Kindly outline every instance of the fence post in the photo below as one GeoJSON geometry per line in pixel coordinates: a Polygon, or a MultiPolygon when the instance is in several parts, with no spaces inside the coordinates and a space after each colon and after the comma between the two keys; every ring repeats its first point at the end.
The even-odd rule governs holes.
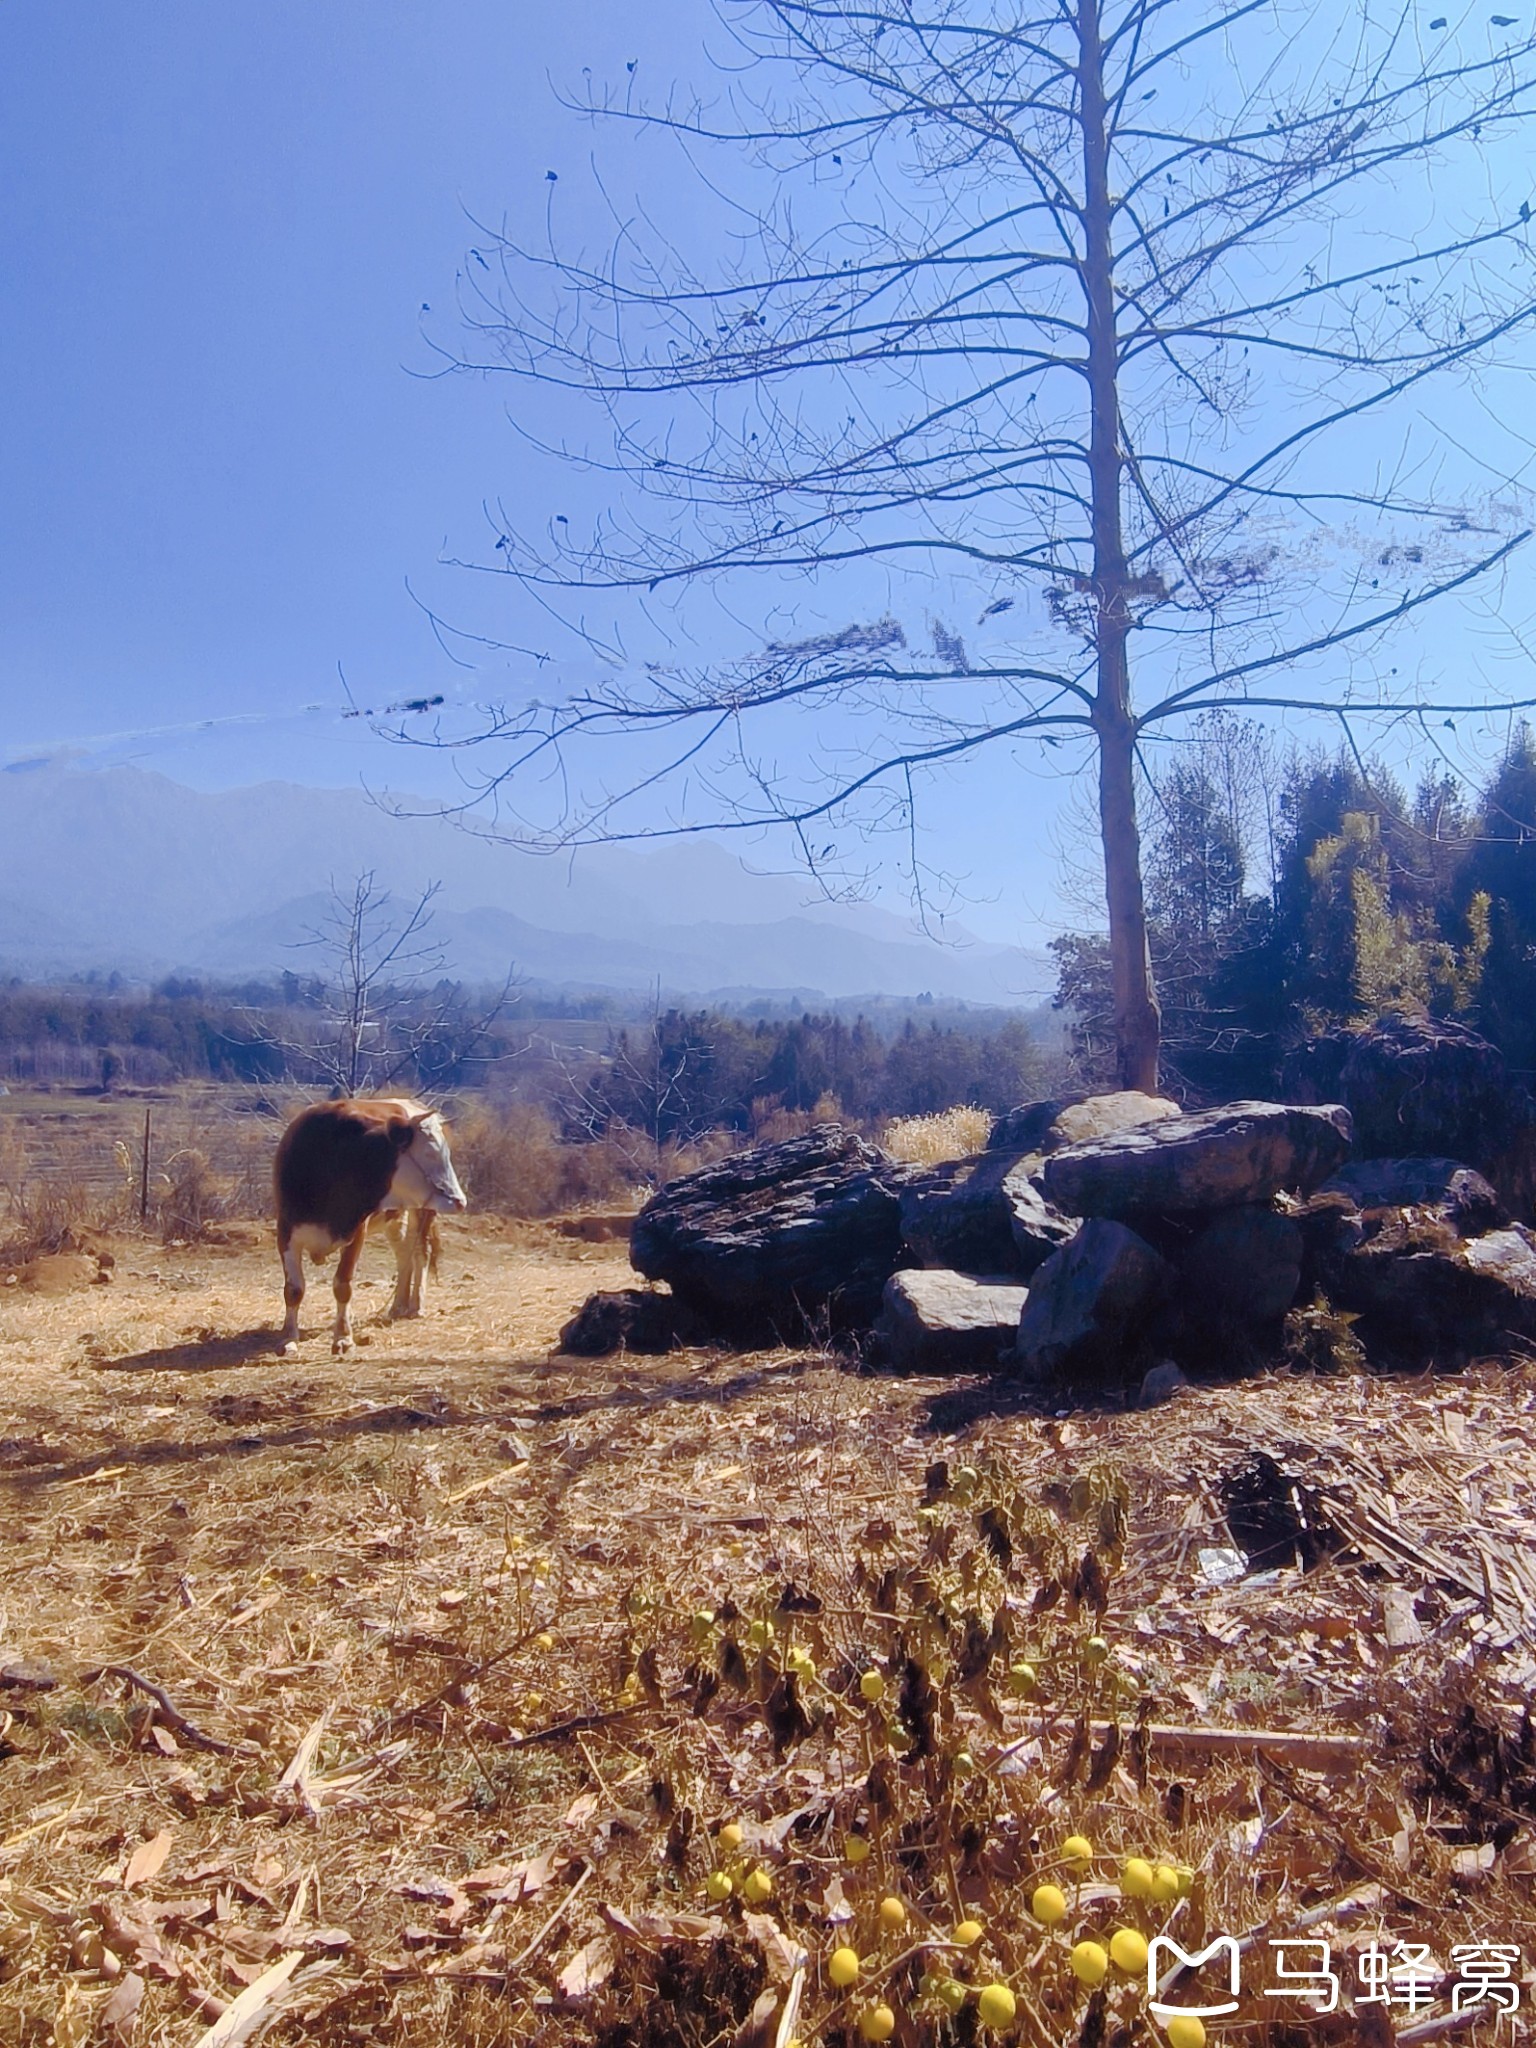
{"type": "Polygon", "coordinates": [[[146,1103],[141,1163],[139,1215],[142,1223],[147,1216],[151,1128],[151,1107],[146,1103]]]}

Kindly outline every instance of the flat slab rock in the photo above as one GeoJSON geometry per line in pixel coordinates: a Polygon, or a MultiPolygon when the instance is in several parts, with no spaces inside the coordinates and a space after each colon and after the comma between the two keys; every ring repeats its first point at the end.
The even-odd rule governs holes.
{"type": "Polygon", "coordinates": [[[890,1363],[914,1371],[946,1371],[996,1367],[1001,1352],[1013,1345],[1027,1293],[1022,1283],[1004,1278],[979,1278],[951,1270],[907,1269],[894,1273],[885,1285],[881,1310],[873,1330],[884,1358],[890,1363]]]}
{"type": "Polygon", "coordinates": [[[1309,1191],[1342,1166],[1352,1143],[1349,1112],[1339,1105],[1301,1106],[1249,1101],[1194,1115],[1183,1115],[1066,1148],[1047,1159],[1040,1175],[1043,1192],[1055,1209],[1088,1217],[1122,1219],[1145,1215],[1174,1215],[1270,1201],[1278,1192],[1309,1191]]]}
{"type": "Polygon", "coordinates": [[[897,1265],[901,1242],[900,1191],[913,1175],[854,1132],[826,1123],[799,1137],[740,1153],[667,1184],[640,1210],[630,1233],[630,1263],[649,1279],[666,1281],[675,1295],[717,1321],[764,1319],[784,1331],[822,1313],[840,1326],[867,1325],[878,1310],[884,1282],[897,1265]]]}

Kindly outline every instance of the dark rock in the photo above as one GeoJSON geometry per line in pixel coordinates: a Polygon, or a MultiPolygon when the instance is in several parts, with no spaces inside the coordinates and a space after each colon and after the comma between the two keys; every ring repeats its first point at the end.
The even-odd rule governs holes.
{"type": "Polygon", "coordinates": [[[881,1311],[874,1326],[880,1354],[890,1363],[911,1371],[946,1371],[996,1367],[1000,1352],[1013,1345],[1027,1293],[1023,1285],[1005,1278],[978,1278],[955,1271],[910,1269],[897,1272],[885,1284],[881,1311]]]}
{"type": "Polygon", "coordinates": [[[1303,1234],[1296,1222],[1265,1206],[1246,1205],[1218,1212],[1194,1239],[1181,1261],[1182,1293],[1193,1317],[1209,1320],[1211,1310],[1220,1318],[1255,1324],[1277,1321],[1293,1303],[1300,1284],[1303,1259],[1303,1234]]]}
{"type": "Polygon", "coordinates": [[[902,1191],[901,1228],[906,1249],[922,1264],[976,1275],[1015,1274],[1026,1277],[1075,1232],[1077,1221],[1056,1215],[1032,1181],[1025,1163],[1005,1154],[989,1152],[932,1169],[902,1191]]]}
{"type": "Polygon", "coordinates": [[[1298,1049],[1285,1063],[1285,1084],[1301,1101],[1340,1100],[1352,1111],[1357,1149],[1364,1157],[1432,1156],[1466,1162],[1485,1174],[1509,1205],[1528,1207],[1536,1178],[1536,1100],[1510,1073],[1500,1051],[1467,1026],[1426,1016],[1388,1015],[1363,1029],[1332,1032],[1298,1049]]]}
{"type": "Polygon", "coordinates": [[[1351,1144],[1348,1112],[1336,1104],[1316,1107],[1240,1101],[1209,1112],[1170,1119],[1064,1149],[1047,1159],[1040,1176],[1044,1195],[1056,1208],[1070,1214],[1117,1218],[1188,1213],[1265,1202],[1283,1190],[1309,1190],[1342,1165],[1351,1144]]]}
{"type": "Polygon", "coordinates": [[[568,1354],[591,1357],[608,1355],[621,1350],[637,1354],[654,1355],[707,1341],[707,1330],[699,1315],[669,1294],[633,1289],[593,1293],[560,1332],[559,1351],[568,1354]]]}
{"type": "Polygon", "coordinates": [[[1318,1281],[1332,1306],[1358,1315],[1358,1332],[1370,1354],[1415,1364],[1454,1364],[1472,1356],[1495,1354],[1536,1338],[1536,1233],[1518,1224],[1464,1239],[1452,1224],[1408,1207],[1367,1212],[1335,1212],[1330,1239],[1321,1244],[1316,1259],[1318,1281]]]}
{"type": "Polygon", "coordinates": [[[1372,1159],[1349,1164],[1323,1184],[1317,1195],[1343,1194],[1360,1210],[1413,1207],[1426,1209],[1436,1218],[1450,1224],[1464,1239],[1501,1228],[1510,1220],[1492,1185],[1476,1170],[1451,1159],[1414,1157],[1393,1159],[1372,1159]]]}
{"type": "Polygon", "coordinates": [[[1138,1339],[1152,1313],[1169,1293],[1175,1277],[1171,1268],[1145,1241],[1120,1223],[1094,1218],[1084,1224],[1072,1242],[1051,1256],[1033,1277],[1020,1317],[1016,1348],[1017,1368],[1031,1377],[1060,1380],[1124,1378],[1138,1339]]]}
{"type": "Polygon", "coordinates": [[[898,1264],[901,1241],[900,1192],[916,1175],[864,1140],[837,1124],[823,1124],[800,1137],[748,1150],[674,1181],[654,1195],[635,1219],[630,1238],[630,1261],[645,1277],[665,1281],[677,1295],[721,1329],[771,1330],[788,1339],[819,1323],[838,1329],[867,1327],[877,1313],[885,1280],[898,1264]]]}
{"type": "Polygon", "coordinates": [[[1136,1405],[1141,1410],[1161,1405],[1172,1399],[1180,1390],[1190,1385],[1188,1378],[1176,1363],[1165,1359],[1152,1367],[1143,1378],[1136,1405]]]}
{"type": "Polygon", "coordinates": [[[1180,1114],[1177,1102],[1133,1090],[1099,1095],[1080,1094],[1024,1105],[999,1116],[989,1135],[987,1149],[1022,1154],[1048,1154],[1070,1145],[1180,1114]]]}

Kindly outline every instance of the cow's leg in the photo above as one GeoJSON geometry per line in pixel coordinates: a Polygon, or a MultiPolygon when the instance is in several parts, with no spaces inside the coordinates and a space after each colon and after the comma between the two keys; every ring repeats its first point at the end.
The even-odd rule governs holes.
{"type": "Polygon", "coordinates": [[[352,1333],[349,1314],[353,1275],[366,1233],[366,1221],[342,1248],[333,1288],[336,1304],[336,1314],[333,1326],[332,1355],[342,1355],[352,1348],[352,1333]]]}
{"type": "Polygon", "coordinates": [[[413,1284],[417,1257],[415,1224],[417,1212],[406,1211],[389,1214],[384,1223],[396,1258],[396,1288],[389,1312],[390,1320],[407,1319],[419,1313],[419,1285],[413,1284]]]}
{"type": "Polygon", "coordinates": [[[305,1292],[305,1283],[301,1251],[290,1239],[279,1236],[279,1248],[284,1277],[285,1318],[280,1340],[281,1349],[287,1354],[297,1349],[299,1311],[305,1292]]]}

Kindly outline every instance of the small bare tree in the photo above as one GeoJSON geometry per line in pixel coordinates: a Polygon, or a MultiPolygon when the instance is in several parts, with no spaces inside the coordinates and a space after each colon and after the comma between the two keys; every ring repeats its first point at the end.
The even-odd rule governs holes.
{"type": "Polygon", "coordinates": [[[1382,638],[1436,600],[1496,576],[1525,535],[1498,420],[1475,501],[1444,474],[1477,408],[1442,438],[1429,405],[1471,371],[1505,364],[1535,315],[1527,159],[1503,147],[1527,132],[1536,38],[1485,7],[1251,0],[718,0],[737,57],[721,105],[586,97],[586,113],[672,132],[688,151],[753,155],[776,182],[745,187],[746,230],[689,260],[630,220],[603,258],[486,236],[467,309],[477,340],[459,368],[510,372],[546,410],[551,386],[595,399],[613,434],[584,459],[608,480],[600,513],[530,532],[502,515],[489,561],[558,611],[611,663],[611,682],[532,694],[436,744],[496,746],[482,789],[509,837],[560,846],[656,831],[658,788],[680,791],[664,830],[791,829],[813,871],[835,872],[839,825],[911,821],[921,778],[992,746],[1040,742],[1096,777],[1121,1085],[1156,1086],[1161,1028],[1149,959],[1137,811],[1141,735],[1220,706],[1437,718],[1485,708],[1491,692],[1399,680],[1382,638]],[[592,592],[630,592],[644,610],[702,585],[725,586],[720,618],[748,612],[762,643],[744,658],[636,663],[591,623],[592,592]],[[789,582],[866,620],[813,638],[769,626],[789,582]],[[922,574],[927,626],[875,610],[922,574]],[[779,714],[820,712],[821,749],[794,742],[779,714]],[[602,764],[584,783],[571,750],[580,741],[602,764]],[[529,813],[540,787],[558,792],[552,812],[529,813]]]}
{"type": "Polygon", "coordinates": [[[274,1040],[284,1052],[313,1065],[335,1093],[348,1097],[385,1090],[406,1073],[418,1074],[451,1039],[457,1062],[479,1057],[496,1021],[514,998],[515,972],[510,969],[495,999],[470,1020],[459,983],[445,978],[446,954],[429,932],[441,883],[430,882],[411,905],[397,910],[371,869],[341,887],[333,882],[327,910],[297,943],[318,958],[317,998],[320,1026],[314,1037],[301,1043],[274,1040]]]}

